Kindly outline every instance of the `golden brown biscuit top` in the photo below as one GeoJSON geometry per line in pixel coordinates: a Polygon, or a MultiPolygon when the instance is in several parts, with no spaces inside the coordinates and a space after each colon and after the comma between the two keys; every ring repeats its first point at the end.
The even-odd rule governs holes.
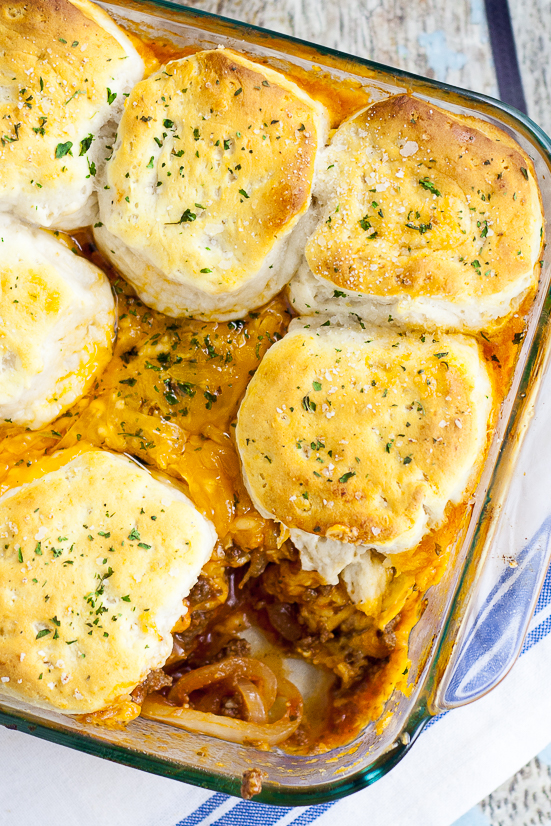
{"type": "Polygon", "coordinates": [[[236,289],[256,273],[278,238],[291,229],[308,207],[319,140],[321,107],[284,76],[225,49],[201,52],[171,63],[135,87],[130,97],[120,126],[114,154],[107,166],[108,193],[101,193],[101,218],[107,229],[176,281],[191,284],[212,295],[236,289]]]}
{"type": "Polygon", "coordinates": [[[84,0],[73,3],[68,0],[14,0],[0,5],[0,85],[3,91],[0,103],[0,164],[1,171],[0,192],[21,189],[31,195],[46,187],[57,188],[96,172],[87,165],[87,152],[90,148],[97,113],[114,101],[111,81],[126,58],[125,50],[94,18],[102,20],[106,13],[84,0]]]}
{"type": "Polygon", "coordinates": [[[155,478],[125,457],[80,446],[47,458],[34,468],[10,479],[18,487],[0,500],[0,688],[37,704],[50,704],[69,713],[100,710],[133,689],[149,672],[163,664],[173,645],[170,631],[182,612],[182,602],[211,553],[215,539],[214,530],[177,488],[155,478]]]}
{"type": "Polygon", "coordinates": [[[531,160],[507,134],[480,119],[453,115],[414,97],[401,95],[378,102],[343,124],[337,131],[329,148],[317,192],[326,206],[323,217],[307,245],[306,258],[313,273],[345,289],[382,297],[403,296],[450,297],[458,302],[514,289],[515,282],[527,276],[531,281],[541,245],[542,213],[531,160]]]}
{"type": "Polygon", "coordinates": [[[464,337],[396,332],[379,328],[346,328],[326,322],[306,324],[306,320],[293,322],[290,333],[268,351],[250,384],[239,412],[237,439],[247,485],[257,505],[288,527],[349,542],[386,546],[425,522],[424,507],[428,509],[434,521],[441,517],[448,499],[460,500],[472,471],[483,454],[492,395],[489,380],[475,341],[464,337]]]}

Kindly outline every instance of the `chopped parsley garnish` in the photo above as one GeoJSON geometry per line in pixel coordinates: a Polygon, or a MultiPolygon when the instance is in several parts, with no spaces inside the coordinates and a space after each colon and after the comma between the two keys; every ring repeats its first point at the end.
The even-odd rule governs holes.
{"type": "Polygon", "coordinates": [[[69,154],[73,155],[71,151],[73,144],[71,141],[68,141],[64,143],[60,143],[56,146],[55,153],[55,158],[58,159],[62,158],[69,154]]]}
{"type": "Polygon", "coordinates": [[[437,189],[434,183],[427,177],[419,179],[419,184],[425,189],[438,196],[441,196],[441,192],[437,189]]]}
{"type": "Polygon", "coordinates": [[[190,222],[190,223],[196,220],[196,213],[190,212],[192,211],[188,208],[187,208],[182,215],[178,223],[183,223],[190,222]]]}
{"type": "Polygon", "coordinates": [[[117,93],[116,92],[112,92],[108,87],[107,90],[107,101],[110,106],[114,102],[117,97],[117,93]]]}
{"type": "Polygon", "coordinates": [[[405,226],[409,228],[418,231],[421,235],[432,229],[432,224],[430,223],[425,224],[421,223],[419,226],[415,225],[411,222],[407,222],[405,226]]]}
{"type": "Polygon", "coordinates": [[[353,471],[344,474],[340,477],[338,481],[343,484],[347,482],[350,478],[356,475],[357,474],[353,471]]]}
{"type": "Polygon", "coordinates": [[[90,134],[80,142],[80,149],[79,156],[83,155],[89,150],[93,140],[94,139],[92,134],[90,134]]]}

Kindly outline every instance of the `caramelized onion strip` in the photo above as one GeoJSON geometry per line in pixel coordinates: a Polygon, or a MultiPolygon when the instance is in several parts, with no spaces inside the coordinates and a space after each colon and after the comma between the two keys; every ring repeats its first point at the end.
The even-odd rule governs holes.
{"type": "Polygon", "coordinates": [[[186,703],[189,696],[192,692],[223,680],[236,680],[242,678],[249,680],[257,685],[259,694],[262,699],[265,711],[269,710],[275,701],[277,693],[277,680],[271,669],[258,660],[244,657],[232,657],[220,662],[198,668],[182,676],[172,687],[168,695],[169,702],[179,705],[186,703]]]}
{"type": "Polygon", "coordinates": [[[267,723],[267,717],[265,705],[255,685],[251,681],[244,678],[237,678],[234,682],[235,688],[241,696],[243,702],[244,714],[246,721],[261,724],[267,723]]]}
{"type": "Polygon", "coordinates": [[[262,724],[212,714],[178,706],[172,705],[160,694],[149,694],[142,705],[142,717],[165,723],[193,732],[241,744],[257,744],[273,746],[283,742],[295,732],[301,722],[303,705],[301,696],[297,688],[287,680],[281,679],[279,683],[279,694],[285,698],[287,707],[281,718],[275,722],[262,724]]]}

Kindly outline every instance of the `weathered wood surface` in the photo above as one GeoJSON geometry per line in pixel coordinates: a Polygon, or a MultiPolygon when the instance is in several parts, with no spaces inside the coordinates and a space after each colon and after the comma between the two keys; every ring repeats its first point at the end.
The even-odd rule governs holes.
{"type": "Polygon", "coordinates": [[[513,25],[529,113],[532,118],[551,136],[551,0],[509,0],[513,25]]]}
{"type": "MultiPolygon", "coordinates": [[[[497,89],[483,0],[187,0],[187,5],[298,37],[466,88],[497,96],[497,89]]],[[[545,129],[551,133],[551,0],[510,0],[516,38],[530,114],[545,129]]]]}

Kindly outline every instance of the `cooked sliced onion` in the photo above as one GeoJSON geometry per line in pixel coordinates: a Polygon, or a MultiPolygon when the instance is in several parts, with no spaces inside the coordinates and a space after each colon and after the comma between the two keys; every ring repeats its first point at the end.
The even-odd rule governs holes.
{"type": "Polygon", "coordinates": [[[181,677],[173,686],[168,695],[168,700],[172,703],[183,706],[192,692],[223,680],[245,678],[258,685],[258,689],[266,711],[270,709],[274,702],[277,694],[277,681],[275,676],[269,668],[261,662],[255,659],[242,657],[234,657],[193,670],[181,677]]]}
{"type": "Polygon", "coordinates": [[[251,681],[244,678],[237,678],[234,683],[236,689],[242,697],[244,709],[244,716],[247,721],[259,724],[265,724],[267,721],[266,709],[259,693],[255,685],[251,681]]]}
{"type": "Polygon", "coordinates": [[[273,746],[282,742],[292,735],[299,725],[302,718],[302,698],[296,687],[283,678],[279,683],[279,693],[287,700],[287,708],[282,717],[276,722],[262,724],[230,718],[172,705],[161,694],[151,694],[147,696],[142,707],[142,717],[166,723],[194,732],[242,744],[253,744],[273,746]]]}

